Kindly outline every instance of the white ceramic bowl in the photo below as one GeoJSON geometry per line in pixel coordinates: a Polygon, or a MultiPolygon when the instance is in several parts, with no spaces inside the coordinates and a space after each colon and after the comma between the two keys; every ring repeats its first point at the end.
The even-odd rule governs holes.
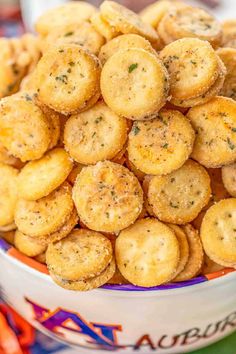
{"type": "Polygon", "coordinates": [[[236,327],[236,272],[230,269],[204,277],[200,276],[188,282],[167,285],[149,289],[127,285],[117,286],[107,285],[102,288],[88,292],[76,292],[64,290],[53,283],[47,273],[46,267],[22,255],[0,238],[0,284],[3,298],[11,305],[27,320],[35,327],[48,335],[65,343],[82,349],[83,353],[91,353],[93,349],[101,353],[107,353],[107,351],[118,351],[122,354],[136,352],[137,348],[142,353],[156,352],[169,354],[174,353],[185,353],[208,345],[215,342],[234,331],[236,327]]]}

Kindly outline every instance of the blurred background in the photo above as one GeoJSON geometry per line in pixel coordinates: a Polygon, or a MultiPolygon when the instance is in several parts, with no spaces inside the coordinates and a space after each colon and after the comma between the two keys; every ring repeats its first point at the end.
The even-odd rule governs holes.
{"type": "MultiPolygon", "coordinates": [[[[38,16],[44,11],[49,8],[65,2],[67,0],[0,0],[0,36],[7,36],[9,37],[21,34],[24,29],[33,31],[33,24],[38,16]],[[20,10],[20,4],[22,9],[22,13],[20,10]]],[[[236,12],[236,0],[185,0],[189,3],[198,6],[204,7],[221,19],[229,18],[233,17],[236,12]]],[[[145,6],[155,1],[153,0],[116,0],[119,2],[136,11],[140,11],[145,6]]],[[[89,2],[98,5],[102,2],[99,0],[90,0],[89,2]]]]}

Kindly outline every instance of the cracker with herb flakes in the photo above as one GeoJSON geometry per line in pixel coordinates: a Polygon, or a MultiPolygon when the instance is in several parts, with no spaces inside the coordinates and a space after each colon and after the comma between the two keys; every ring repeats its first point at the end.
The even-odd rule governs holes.
{"type": "Polygon", "coordinates": [[[185,224],[194,220],[203,208],[209,202],[211,194],[210,179],[205,169],[201,165],[189,159],[181,168],[165,176],[153,176],[149,182],[148,193],[148,200],[155,215],[159,220],[175,224],[185,224]]]}
{"type": "Polygon", "coordinates": [[[172,41],[187,37],[196,38],[207,41],[214,47],[218,47],[221,43],[222,37],[222,28],[220,23],[214,17],[204,10],[200,8],[188,6],[174,6],[170,8],[170,11],[164,16],[163,21],[165,30],[167,31],[172,38],[172,41]]]}
{"type": "Polygon", "coordinates": [[[35,76],[36,74],[37,92],[38,98],[42,103],[59,112],[66,115],[79,112],[82,109],[86,108],[89,101],[95,96],[99,98],[98,94],[100,90],[99,83],[101,69],[99,60],[95,56],[78,45],[74,44],[65,44],[63,45],[56,45],[44,54],[37,66],[35,76]]]}
{"type": "Polygon", "coordinates": [[[81,23],[70,23],[66,25],[56,27],[48,34],[46,38],[42,40],[43,53],[45,52],[52,46],[56,43],[61,45],[66,44],[76,44],[81,46],[88,50],[92,53],[96,55],[99,53],[100,49],[105,42],[105,38],[93,27],[91,23],[86,21],[81,23]]]}
{"type": "Polygon", "coordinates": [[[73,163],[68,153],[64,149],[60,148],[56,148],[46,153],[42,158],[35,161],[31,161],[26,164],[22,169],[18,177],[18,185],[19,197],[28,200],[37,200],[46,196],[50,194],[54,190],[60,186],[67,178],[73,167],[73,163]]]}
{"type": "Polygon", "coordinates": [[[117,265],[122,275],[134,285],[149,287],[156,286],[169,281],[174,277],[179,263],[180,256],[179,243],[173,230],[156,219],[152,218],[146,218],[135,222],[135,223],[126,229],[121,231],[116,241],[115,250],[117,265]]]}
{"type": "Polygon", "coordinates": [[[142,21],[141,17],[132,11],[125,7],[113,1],[105,1],[100,5],[101,16],[112,26],[118,31],[124,34],[130,34],[128,33],[138,34],[147,39],[151,42],[154,47],[158,47],[159,43],[159,38],[157,32],[148,24],[142,21]]]}
{"type": "Polygon", "coordinates": [[[180,168],[189,157],[192,151],[195,137],[195,135],[191,125],[184,115],[178,111],[170,110],[162,110],[154,120],[135,122],[129,135],[128,146],[128,152],[129,160],[141,171],[147,174],[158,175],[168,174],[177,169],[180,168]]]}
{"type": "Polygon", "coordinates": [[[222,167],[222,177],[223,183],[225,188],[232,197],[236,197],[236,163],[222,167]]]}
{"type": "Polygon", "coordinates": [[[169,44],[160,52],[160,59],[162,60],[168,71],[170,76],[170,93],[173,99],[184,100],[194,98],[205,94],[215,82],[219,75],[219,63],[217,55],[209,43],[196,38],[183,38],[169,44]]]}
{"type": "Polygon", "coordinates": [[[113,258],[109,265],[98,275],[97,276],[86,279],[77,280],[73,281],[65,279],[59,276],[54,273],[50,272],[51,277],[54,282],[58,285],[65,289],[69,290],[78,291],[87,291],[98,288],[107,283],[108,283],[115,273],[116,269],[115,259],[113,258]]]}
{"type": "Polygon", "coordinates": [[[223,96],[228,97],[233,99],[236,100],[236,48],[221,48],[219,49],[218,49],[217,53],[223,62],[227,70],[227,72],[223,86],[220,93],[223,96]]]}
{"type": "Polygon", "coordinates": [[[87,111],[71,116],[66,123],[64,133],[64,141],[66,150],[67,150],[72,158],[77,162],[85,165],[97,163],[99,161],[113,159],[123,148],[127,139],[127,133],[128,129],[126,119],[117,115],[104,103],[101,101],[87,111]]]}
{"type": "Polygon", "coordinates": [[[133,120],[144,120],[153,118],[164,105],[167,99],[169,90],[169,80],[167,71],[157,56],[143,49],[137,48],[120,50],[108,59],[103,67],[101,77],[101,89],[104,100],[109,107],[117,114],[133,120]]]}
{"type": "Polygon", "coordinates": [[[21,199],[18,200],[15,211],[15,222],[19,230],[24,233],[32,237],[45,237],[59,230],[65,223],[70,217],[73,210],[74,206],[71,194],[72,190],[70,185],[66,182],[57,189],[47,196],[38,200],[34,201],[29,201],[21,199]]]}
{"type": "Polygon", "coordinates": [[[91,16],[90,20],[93,26],[97,32],[101,35],[106,38],[107,42],[111,40],[120,34],[120,32],[118,31],[112,26],[103,18],[99,12],[97,12],[91,16]]]}
{"type": "Polygon", "coordinates": [[[184,100],[177,99],[172,97],[172,98],[171,102],[178,107],[182,107],[185,108],[197,106],[203,104],[207,102],[211,99],[219,94],[223,88],[227,71],[223,61],[219,58],[218,57],[219,69],[218,77],[214,83],[209,89],[208,91],[201,95],[196,97],[184,100]]]}
{"type": "Polygon", "coordinates": [[[104,232],[116,232],[127,227],[134,222],[142,211],[143,203],[143,191],[136,177],[126,168],[119,164],[108,161],[98,162],[96,165],[83,168],[76,180],[73,190],[73,199],[80,218],[83,223],[92,230],[104,232]]]}
{"type": "Polygon", "coordinates": [[[17,177],[19,171],[11,166],[6,165],[0,162],[0,196],[1,194],[0,203],[0,227],[7,226],[14,222],[14,214],[18,196],[17,193],[17,177]]]}
{"type": "Polygon", "coordinates": [[[235,242],[236,228],[236,198],[230,198],[222,200],[209,208],[204,217],[201,227],[200,234],[204,249],[209,258],[215,262],[223,266],[230,267],[236,267],[236,246],[235,242]]]}
{"type": "Polygon", "coordinates": [[[36,238],[31,237],[23,233],[18,230],[16,230],[14,240],[14,244],[17,249],[22,253],[28,256],[29,257],[34,257],[46,251],[47,247],[47,242],[44,241],[36,238]]]}
{"type": "Polygon", "coordinates": [[[191,279],[198,275],[201,271],[204,260],[204,254],[202,245],[200,237],[199,238],[199,233],[195,230],[193,226],[189,224],[182,226],[183,231],[184,231],[188,241],[189,247],[189,257],[187,262],[183,270],[171,281],[176,282],[186,281],[191,279]]]}
{"type": "Polygon", "coordinates": [[[150,42],[141,36],[136,34],[123,34],[109,41],[104,45],[102,47],[99,54],[99,58],[102,64],[106,64],[104,63],[113,55],[118,51],[121,50],[133,48],[140,48],[150,52],[154,54],[156,54],[156,52],[151,45],[150,42]]]}
{"type": "Polygon", "coordinates": [[[51,141],[50,126],[49,121],[42,111],[38,108],[34,102],[25,96],[24,97],[19,94],[16,94],[5,98],[0,101],[0,140],[2,144],[8,151],[12,155],[19,158],[20,160],[24,162],[41,158],[48,149],[51,141]]]}
{"type": "Polygon", "coordinates": [[[210,168],[217,168],[234,162],[236,158],[236,102],[229,98],[219,96],[202,105],[191,108],[188,113],[187,116],[196,132],[196,138],[193,151],[191,156],[205,167],[210,168]]]}
{"type": "Polygon", "coordinates": [[[90,18],[97,10],[94,6],[86,2],[82,1],[75,2],[69,1],[67,3],[57,7],[50,9],[42,14],[38,19],[35,25],[35,30],[36,28],[37,33],[44,37],[52,31],[58,26],[66,26],[72,23],[76,23],[78,24],[82,23],[90,18]]]}

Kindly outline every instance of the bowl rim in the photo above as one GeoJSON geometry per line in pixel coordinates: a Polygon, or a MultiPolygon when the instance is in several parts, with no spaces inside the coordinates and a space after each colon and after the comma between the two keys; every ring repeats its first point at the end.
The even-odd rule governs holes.
{"type": "MultiPolygon", "coordinates": [[[[176,290],[191,288],[192,289],[200,285],[208,283],[212,283],[213,280],[218,280],[231,274],[236,273],[236,269],[232,268],[226,268],[220,271],[204,275],[200,275],[190,280],[182,282],[174,283],[170,283],[158,286],[152,287],[147,288],[130,284],[106,284],[100,287],[98,290],[104,290],[122,292],[126,292],[157,293],[157,292],[161,293],[166,292],[170,293],[176,290]]],[[[26,256],[19,252],[16,248],[0,237],[0,254],[5,255],[9,260],[9,261],[13,262],[28,272],[37,273],[45,278],[45,279],[50,280],[50,277],[46,265],[40,263],[34,259],[26,256]]]]}

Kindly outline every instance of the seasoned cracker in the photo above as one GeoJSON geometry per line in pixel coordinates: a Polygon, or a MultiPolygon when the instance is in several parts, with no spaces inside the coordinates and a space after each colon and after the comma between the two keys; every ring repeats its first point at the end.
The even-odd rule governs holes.
{"type": "Polygon", "coordinates": [[[120,233],[116,241],[115,250],[117,265],[122,275],[133,284],[136,285],[148,287],[156,286],[170,281],[174,276],[178,266],[179,262],[180,253],[178,241],[174,232],[166,225],[153,218],[147,218],[135,222],[135,224],[124,230],[120,233]]]}

